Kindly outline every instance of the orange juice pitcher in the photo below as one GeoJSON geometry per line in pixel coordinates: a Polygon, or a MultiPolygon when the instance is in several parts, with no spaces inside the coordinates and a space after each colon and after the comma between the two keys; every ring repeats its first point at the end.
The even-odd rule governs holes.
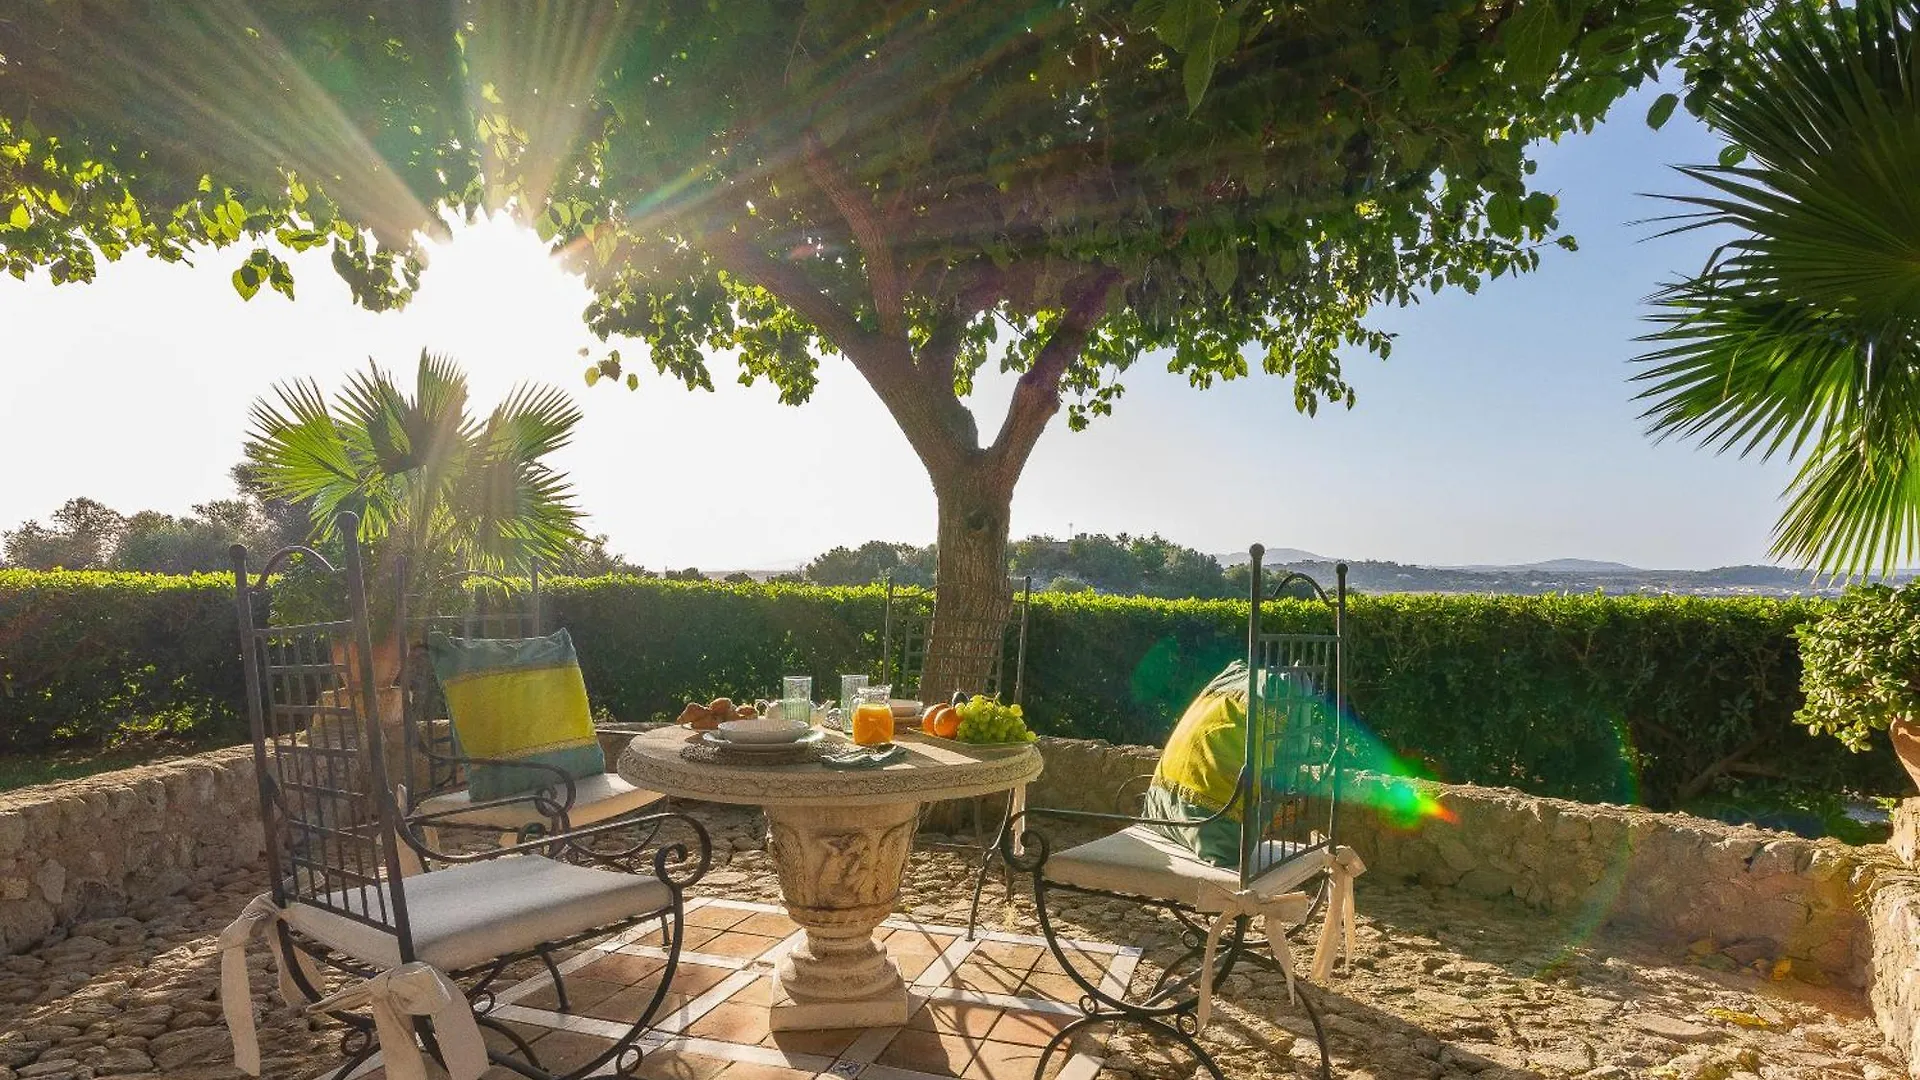
{"type": "Polygon", "coordinates": [[[879,685],[859,688],[856,692],[856,702],[850,725],[852,740],[858,745],[873,746],[892,742],[894,735],[894,720],[890,701],[891,685],[879,685]]]}

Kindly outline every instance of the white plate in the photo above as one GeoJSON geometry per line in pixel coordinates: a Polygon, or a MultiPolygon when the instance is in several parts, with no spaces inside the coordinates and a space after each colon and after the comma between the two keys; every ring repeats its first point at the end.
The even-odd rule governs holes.
{"type": "Polygon", "coordinates": [[[790,741],[774,743],[768,742],[744,742],[732,741],[714,731],[702,732],[702,741],[710,745],[745,754],[764,753],[776,753],[790,750],[795,747],[808,745],[820,741],[827,733],[817,728],[812,728],[798,738],[790,741]]]}
{"type": "Polygon", "coordinates": [[[905,717],[918,718],[924,710],[923,704],[917,700],[899,699],[890,699],[889,704],[896,718],[905,717]]]}
{"type": "Polygon", "coordinates": [[[811,726],[804,722],[768,717],[753,717],[724,721],[717,728],[724,740],[737,744],[786,744],[797,741],[811,726]]]}

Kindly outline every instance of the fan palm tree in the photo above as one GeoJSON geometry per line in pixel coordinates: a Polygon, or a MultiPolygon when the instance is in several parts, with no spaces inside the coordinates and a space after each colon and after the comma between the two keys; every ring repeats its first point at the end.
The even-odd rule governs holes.
{"type": "Polygon", "coordinates": [[[452,360],[422,351],[411,397],[376,365],[351,377],[330,408],[316,381],[301,380],[274,387],[275,402],[256,400],[246,454],[258,482],[268,495],[308,507],[316,542],[336,540],[337,517],[346,508],[361,513],[361,541],[373,551],[376,679],[385,688],[397,672],[400,630],[394,623],[396,570],[405,559],[413,582],[430,581],[449,568],[523,573],[532,558],[560,559],[583,537],[569,482],[544,460],[569,442],[580,415],[568,398],[553,387],[519,385],[481,421],[470,414],[467,378],[452,360]]]}
{"type": "Polygon", "coordinates": [[[1847,7],[1794,0],[1775,10],[1705,105],[1704,118],[1730,141],[1721,163],[1680,169],[1704,189],[1666,197],[1688,209],[1672,218],[1672,232],[1722,226],[1736,231],[1696,277],[1665,285],[1655,296],[1653,350],[1638,358],[1653,435],[1693,437],[1717,449],[1769,457],[1783,452],[1801,461],[1774,537],[1774,553],[1829,572],[1886,571],[1920,551],[1920,101],[1920,67],[1913,0],[1861,0],[1847,7]]]}

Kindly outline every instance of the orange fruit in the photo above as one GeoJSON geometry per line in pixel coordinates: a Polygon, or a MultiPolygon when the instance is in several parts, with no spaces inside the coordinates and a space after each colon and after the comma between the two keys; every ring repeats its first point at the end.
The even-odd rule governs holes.
{"type": "MultiPolygon", "coordinates": [[[[951,706],[943,703],[938,703],[926,709],[922,716],[921,725],[922,731],[927,734],[940,735],[940,727],[946,715],[954,712],[951,706]]],[[[953,727],[957,731],[957,723],[953,727]]]]}
{"type": "Polygon", "coordinates": [[[961,715],[958,710],[945,705],[933,718],[933,734],[939,737],[950,739],[957,737],[961,722],[961,715]]]}

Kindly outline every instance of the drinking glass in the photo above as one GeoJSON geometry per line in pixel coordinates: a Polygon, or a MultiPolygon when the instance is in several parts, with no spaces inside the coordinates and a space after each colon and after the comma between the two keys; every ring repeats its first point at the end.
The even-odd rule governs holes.
{"type": "Polygon", "coordinates": [[[874,746],[892,742],[894,735],[894,720],[890,701],[891,685],[870,685],[856,690],[856,704],[850,724],[852,741],[862,746],[874,746]]]}
{"type": "Polygon", "coordinates": [[[839,698],[839,707],[840,725],[843,730],[850,724],[850,719],[857,705],[857,692],[870,684],[869,676],[862,674],[842,674],[841,679],[841,690],[839,698]]]}
{"type": "Polygon", "coordinates": [[[808,676],[791,676],[783,676],[781,702],[781,714],[786,720],[810,723],[812,712],[812,678],[808,676]]]}

